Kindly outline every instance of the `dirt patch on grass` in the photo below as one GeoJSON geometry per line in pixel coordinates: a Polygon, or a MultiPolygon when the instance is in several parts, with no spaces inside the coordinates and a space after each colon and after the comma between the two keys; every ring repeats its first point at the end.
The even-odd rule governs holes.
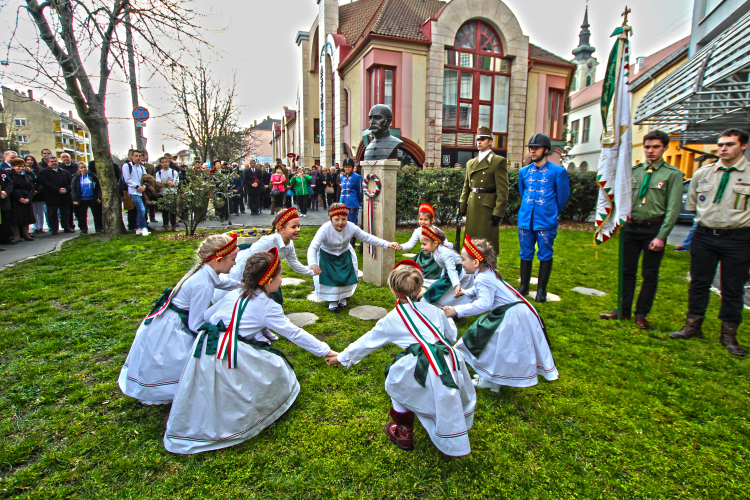
{"type": "Polygon", "coordinates": [[[201,239],[204,239],[209,236],[215,234],[223,234],[220,232],[200,231],[192,235],[187,235],[184,233],[173,233],[162,236],[159,238],[171,241],[189,241],[201,239]]]}
{"type": "Polygon", "coordinates": [[[69,306],[62,304],[58,301],[55,299],[51,299],[53,300],[49,300],[49,304],[53,307],[59,311],[64,312],[71,312],[72,308],[69,306]]]}

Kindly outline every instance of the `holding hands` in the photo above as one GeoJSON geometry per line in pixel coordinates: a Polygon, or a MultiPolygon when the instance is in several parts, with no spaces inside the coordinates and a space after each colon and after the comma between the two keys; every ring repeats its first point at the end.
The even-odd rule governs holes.
{"type": "Polygon", "coordinates": [[[392,242],[390,243],[389,243],[388,247],[397,250],[402,250],[402,246],[396,242],[392,242]]]}
{"type": "Polygon", "coordinates": [[[457,317],[457,313],[454,307],[452,306],[444,306],[446,307],[442,307],[442,310],[448,318],[450,318],[457,317]]]}
{"type": "Polygon", "coordinates": [[[326,354],[325,361],[329,366],[339,366],[340,362],[338,361],[337,357],[339,353],[335,351],[332,350],[331,349],[327,355],[326,354]]]}
{"type": "Polygon", "coordinates": [[[322,271],[321,272],[321,268],[317,265],[313,265],[315,264],[312,265],[308,267],[313,271],[315,275],[320,275],[322,271]]]}
{"type": "Polygon", "coordinates": [[[454,298],[457,298],[463,295],[464,295],[465,291],[461,288],[460,284],[458,285],[456,285],[454,289],[454,298]]]}

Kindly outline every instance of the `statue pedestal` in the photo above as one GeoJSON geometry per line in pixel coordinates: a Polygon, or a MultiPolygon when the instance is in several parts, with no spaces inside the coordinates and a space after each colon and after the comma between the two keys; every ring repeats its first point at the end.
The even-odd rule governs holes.
{"type": "MultiPolygon", "coordinates": [[[[387,241],[395,241],[396,223],[396,182],[397,170],[400,165],[400,160],[377,160],[373,161],[361,161],[360,166],[363,177],[369,174],[373,174],[381,180],[381,192],[373,200],[373,223],[370,229],[371,234],[387,241]]],[[[363,281],[378,286],[387,285],[388,277],[395,264],[395,253],[394,249],[375,248],[375,259],[368,253],[368,244],[363,244],[363,281]]],[[[368,232],[369,200],[367,196],[363,194],[363,229],[368,232]]],[[[375,190],[375,184],[371,181],[370,189],[375,190]]]]}

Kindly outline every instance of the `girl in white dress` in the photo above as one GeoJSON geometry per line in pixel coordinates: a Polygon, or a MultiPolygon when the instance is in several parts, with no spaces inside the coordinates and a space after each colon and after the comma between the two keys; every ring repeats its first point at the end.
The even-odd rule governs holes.
{"type": "Polygon", "coordinates": [[[237,235],[212,235],[202,242],[197,251],[197,264],[178,283],[172,290],[166,290],[138,329],[126,361],[120,373],[118,383],[123,393],[139,400],[144,404],[166,404],[171,402],[176,392],[182,370],[191,353],[191,347],[199,328],[203,323],[203,315],[210,305],[215,288],[232,289],[239,287],[241,283],[219,275],[228,273],[235,261],[237,235]]]}
{"type": "MultiPolygon", "coordinates": [[[[429,203],[423,203],[419,205],[418,214],[418,227],[413,231],[412,235],[408,241],[402,245],[403,251],[410,250],[416,245],[420,243],[420,238],[422,234],[422,227],[426,226],[433,228],[435,214],[434,209],[429,203]]],[[[421,250],[414,259],[420,267],[422,271],[425,286],[431,286],[442,274],[442,270],[435,262],[431,255],[421,250]]],[[[446,240],[442,244],[451,250],[453,248],[453,244],[446,240]]]]}
{"type": "Polygon", "coordinates": [[[431,285],[423,295],[422,300],[439,307],[469,303],[470,299],[463,297],[461,290],[473,287],[473,276],[466,273],[461,266],[461,256],[453,250],[446,248],[444,244],[445,235],[439,228],[423,226],[420,240],[423,253],[430,254],[442,271],[441,277],[431,285]]]}
{"type": "Polygon", "coordinates": [[[394,268],[388,279],[389,287],[398,300],[396,308],[378,322],[373,329],[351,344],[337,356],[327,358],[328,364],[348,367],[358,363],[374,351],[390,343],[394,344],[405,351],[398,354],[386,372],[385,390],[392,399],[391,422],[386,423],[385,432],[393,443],[403,450],[411,450],[413,446],[413,425],[415,412],[436,447],[444,454],[452,456],[466,456],[471,450],[467,431],[472,427],[477,396],[462,355],[450,346],[457,335],[456,327],[439,309],[425,302],[414,303],[421,289],[423,279],[417,264],[412,261],[403,261],[394,268]]]}
{"type": "Polygon", "coordinates": [[[329,302],[329,310],[335,313],[340,312],[347,304],[347,298],[352,296],[357,286],[358,259],[349,241],[354,237],[370,245],[400,250],[401,246],[395,242],[388,242],[365,232],[355,224],[348,221],[349,209],[342,203],[334,203],[329,209],[329,221],[320,227],[308,249],[307,260],[314,273],[315,294],[321,299],[329,302]]]}
{"type": "Polygon", "coordinates": [[[473,380],[478,388],[490,388],[497,393],[499,386],[528,387],[538,384],[538,374],[551,381],[559,377],[550,349],[544,324],[535,308],[512,287],[505,282],[496,272],[496,254],[488,241],[483,239],[472,241],[467,234],[462,252],[462,265],[467,273],[475,273],[474,287],[463,292],[474,301],[469,304],[442,308],[448,317],[465,317],[483,314],[467,331],[455,347],[464,354],[467,363],[478,373],[473,380]]]}
{"type": "MultiPolygon", "coordinates": [[[[234,265],[229,274],[230,278],[241,282],[246,262],[251,255],[262,252],[268,252],[274,247],[278,249],[280,259],[287,262],[295,272],[308,276],[315,276],[311,266],[307,267],[301,264],[297,257],[294,245],[294,241],[298,239],[301,230],[299,216],[296,208],[292,207],[276,215],[274,222],[275,233],[261,237],[250,246],[245,248],[241,245],[234,265]]],[[[272,299],[283,306],[283,297],[280,289],[271,295],[272,299]]],[[[217,289],[214,294],[214,303],[218,303],[228,292],[217,289]]]]}
{"type": "Polygon", "coordinates": [[[236,302],[224,299],[205,313],[206,323],[200,328],[203,332],[193,343],[190,357],[182,373],[182,379],[171,409],[164,438],[165,448],[171,453],[191,454],[228,447],[250,439],[275,422],[295,401],[300,388],[292,367],[281,352],[270,347],[261,330],[268,328],[316,356],[336,356],[327,345],[291,323],[284,314],[280,305],[269,298],[269,294],[280,287],[282,268],[277,249],[273,248],[270,252],[256,253],[248,259],[243,279],[243,292],[236,302]]]}

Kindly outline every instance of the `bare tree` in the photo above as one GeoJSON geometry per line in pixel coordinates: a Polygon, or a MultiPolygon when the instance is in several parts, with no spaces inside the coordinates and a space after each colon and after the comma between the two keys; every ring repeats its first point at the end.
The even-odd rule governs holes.
{"type": "Polygon", "coordinates": [[[243,129],[239,124],[240,107],[237,103],[236,81],[233,75],[231,82],[225,86],[212,78],[210,71],[201,60],[196,68],[181,68],[180,77],[168,81],[173,91],[170,99],[180,115],[180,119],[172,121],[176,132],[171,138],[189,144],[199,160],[206,162],[217,158],[231,162],[244,160],[248,155],[258,150],[261,141],[252,138],[248,129],[243,129]]]}
{"type": "Polygon", "coordinates": [[[55,91],[62,91],[72,100],[79,116],[89,129],[93,151],[104,190],[103,205],[105,234],[110,235],[125,232],[121,220],[120,194],[116,184],[112,164],[108,125],[105,109],[107,86],[115,71],[119,70],[123,76],[127,73],[121,64],[126,59],[125,27],[130,26],[134,35],[137,56],[141,64],[157,72],[163,68],[177,65],[180,54],[185,50],[185,42],[204,43],[198,32],[200,15],[192,9],[188,1],[159,0],[43,0],[25,0],[26,11],[37,28],[39,37],[50,54],[35,46],[25,46],[13,38],[24,56],[16,63],[38,73],[34,81],[55,91]]]}

